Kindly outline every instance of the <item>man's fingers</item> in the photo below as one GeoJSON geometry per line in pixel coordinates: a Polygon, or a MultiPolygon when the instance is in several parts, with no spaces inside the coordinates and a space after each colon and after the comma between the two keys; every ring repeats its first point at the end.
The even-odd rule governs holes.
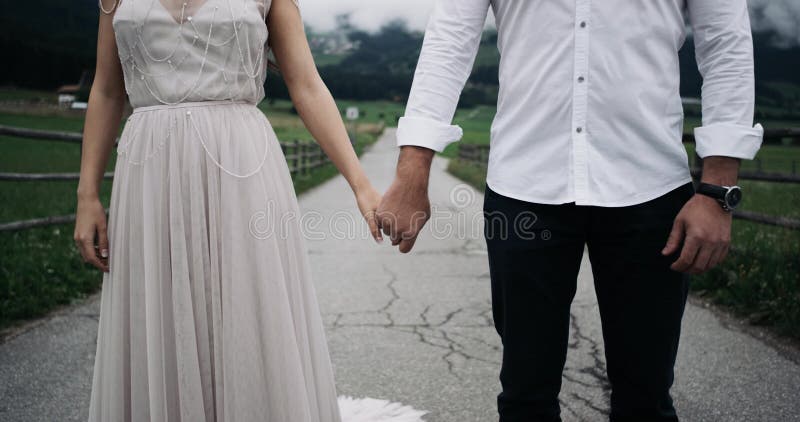
{"type": "Polygon", "coordinates": [[[726,244],[722,247],[718,264],[724,262],[730,250],[730,243],[724,243],[726,244]]]}
{"type": "Polygon", "coordinates": [[[730,242],[723,240],[716,245],[715,251],[713,255],[709,264],[708,270],[715,268],[723,262],[727,256],[729,251],[730,246],[730,242]]]}
{"type": "Polygon", "coordinates": [[[692,238],[690,236],[684,243],[680,256],[671,266],[674,271],[685,272],[691,268],[699,249],[699,243],[692,238]]]}
{"type": "Polygon", "coordinates": [[[712,269],[717,266],[721,263],[724,256],[724,245],[718,245],[714,250],[709,261],[707,271],[712,269]]]}
{"type": "Polygon", "coordinates": [[[402,253],[408,253],[412,250],[415,243],[417,239],[417,234],[412,237],[404,238],[399,244],[399,251],[402,253]]]}
{"type": "Polygon", "coordinates": [[[689,273],[694,275],[703,273],[708,270],[710,264],[712,259],[715,252],[715,248],[713,244],[711,244],[704,242],[700,247],[694,260],[691,265],[689,269],[689,273]]]}
{"type": "Polygon", "coordinates": [[[685,226],[682,219],[677,219],[674,223],[666,244],[662,252],[663,256],[668,256],[673,254],[677,252],[684,237],[685,231],[685,226]]]}
{"type": "Polygon", "coordinates": [[[386,212],[378,212],[376,215],[378,226],[384,235],[391,238],[395,225],[395,219],[393,218],[393,214],[386,212]]]}

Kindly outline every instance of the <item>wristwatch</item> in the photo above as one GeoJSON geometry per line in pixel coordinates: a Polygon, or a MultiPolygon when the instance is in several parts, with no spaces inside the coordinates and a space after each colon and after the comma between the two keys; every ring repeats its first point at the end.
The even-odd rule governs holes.
{"type": "Polygon", "coordinates": [[[726,212],[732,212],[741,203],[742,197],[742,189],[738,186],[721,186],[705,183],[700,183],[696,192],[703,195],[710,197],[718,201],[726,212]]]}

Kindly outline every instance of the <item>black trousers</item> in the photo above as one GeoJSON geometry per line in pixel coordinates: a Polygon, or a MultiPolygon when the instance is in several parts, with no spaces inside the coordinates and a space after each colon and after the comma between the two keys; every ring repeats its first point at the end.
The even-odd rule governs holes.
{"type": "Polygon", "coordinates": [[[535,204],[508,198],[487,189],[484,202],[485,229],[490,265],[494,322],[503,344],[503,359],[500,377],[502,388],[498,401],[501,422],[560,421],[559,394],[568,345],[571,303],[576,292],[577,276],[584,250],[588,246],[601,317],[608,375],[611,386],[611,421],[678,421],[669,391],[673,382],[673,369],[678,348],[681,321],[687,298],[689,278],[668,268],[678,256],[661,256],[675,217],[694,192],[692,185],[687,184],[657,199],[634,206],[610,208],[588,206],[535,204]]]}

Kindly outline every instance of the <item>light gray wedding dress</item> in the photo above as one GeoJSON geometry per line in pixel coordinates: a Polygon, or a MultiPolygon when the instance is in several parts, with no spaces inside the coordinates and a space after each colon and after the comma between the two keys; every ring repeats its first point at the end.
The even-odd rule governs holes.
{"type": "Polygon", "coordinates": [[[330,360],[298,220],[299,211],[288,169],[272,127],[256,105],[264,98],[268,29],[264,21],[272,0],[123,0],[116,4],[102,0],[103,13],[114,14],[113,25],[127,92],[134,110],[120,139],[110,210],[110,273],[104,276],[89,421],[219,421],[336,422],[340,419],[330,360]]]}

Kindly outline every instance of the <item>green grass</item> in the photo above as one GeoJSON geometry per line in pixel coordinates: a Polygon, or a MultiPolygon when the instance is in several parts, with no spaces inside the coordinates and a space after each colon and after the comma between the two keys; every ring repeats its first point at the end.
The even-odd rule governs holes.
{"type": "MultiPolygon", "coordinates": [[[[84,264],[80,259],[72,240],[73,224],[63,224],[23,231],[0,233],[0,328],[8,327],[18,321],[41,316],[56,307],[70,303],[96,291],[102,279],[100,273],[84,264]]],[[[75,212],[77,182],[0,182],[0,220],[3,222],[55,215],[67,215],[75,212]]],[[[0,135],[0,172],[79,172],[80,156],[80,145],[61,142],[34,141],[0,135]]],[[[39,115],[19,114],[6,112],[0,113],[0,125],[59,131],[80,132],[83,127],[83,117],[61,114],[47,110],[39,115]]],[[[0,90],[0,100],[34,100],[55,101],[55,95],[35,91],[13,90],[0,90]]],[[[105,181],[100,197],[106,204],[110,196],[110,182],[105,181]]],[[[115,155],[112,155],[111,169],[115,155]]]]}
{"type": "MultiPolygon", "coordinates": [[[[492,106],[478,106],[471,109],[458,109],[454,118],[453,124],[460,126],[465,134],[460,142],[465,143],[483,145],[488,145],[490,137],[490,127],[496,112],[496,107],[492,106]]],[[[443,153],[444,156],[451,158],[457,156],[458,146],[458,142],[448,146],[443,153]]]]}
{"type": "Polygon", "coordinates": [[[12,88],[0,88],[0,101],[15,101],[19,100],[32,101],[41,101],[53,103],[57,101],[57,93],[43,91],[12,88]]]}
{"type": "Polygon", "coordinates": [[[0,255],[2,259],[0,266],[0,329],[8,327],[18,321],[42,316],[57,306],[68,304],[96,291],[102,282],[101,273],[83,264],[72,240],[73,224],[60,225],[8,233],[0,233],[0,255]]]}
{"type": "MultiPolygon", "coordinates": [[[[70,303],[96,291],[102,280],[100,273],[82,263],[72,241],[73,224],[65,224],[15,232],[0,232],[0,330],[12,326],[20,321],[41,316],[58,306],[70,303]]],[[[47,216],[73,214],[76,207],[76,182],[5,182],[0,182],[0,200],[4,205],[0,210],[0,223],[47,216]]],[[[0,137],[0,172],[78,172],[80,163],[80,145],[61,142],[39,141],[10,137],[0,137]]],[[[47,113],[34,115],[7,113],[0,113],[0,124],[13,126],[62,131],[80,131],[83,126],[83,118],[47,113]]],[[[278,101],[274,106],[261,104],[281,140],[312,140],[299,118],[291,112],[291,103],[278,101]]],[[[368,112],[359,126],[356,149],[359,153],[379,137],[379,113],[400,109],[392,103],[357,104],[368,112]]],[[[334,166],[329,164],[313,171],[308,175],[298,175],[293,178],[295,190],[300,194],[339,174],[334,166]]],[[[100,199],[107,205],[110,198],[111,182],[105,180],[100,199]]],[[[116,154],[112,154],[111,170],[116,154]]]]}
{"type": "Polygon", "coordinates": [[[82,116],[78,116],[36,115],[9,113],[4,113],[0,112],[0,125],[12,126],[38,129],[43,130],[77,132],[81,132],[83,128],[84,120],[82,116]]]}
{"type": "Polygon", "coordinates": [[[480,166],[457,159],[451,159],[448,165],[448,172],[471,185],[481,192],[484,192],[486,187],[486,167],[480,166]]]}
{"type": "Polygon", "coordinates": [[[800,250],[800,232],[736,220],[734,224],[732,241],[734,249],[722,265],[701,276],[696,276],[691,280],[694,293],[724,306],[738,315],[746,318],[753,324],[771,326],[780,334],[795,338],[800,338],[800,260],[797,255],[800,250]]]}

